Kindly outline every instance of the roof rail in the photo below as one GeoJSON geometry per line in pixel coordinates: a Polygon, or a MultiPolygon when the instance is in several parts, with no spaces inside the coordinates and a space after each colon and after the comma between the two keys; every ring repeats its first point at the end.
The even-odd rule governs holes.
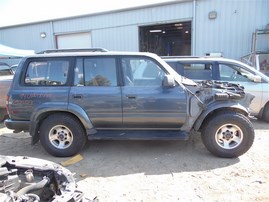
{"type": "Polygon", "coordinates": [[[159,56],[163,59],[171,59],[184,58],[200,58],[200,56],[159,56]]]}
{"type": "Polygon", "coordinates": [[[41,51],[35,54],[43,54],[54,53],[69,52],[108,52],[108,50],[103,48],[85,48],[81,49],[52,49],[41,51]]]}

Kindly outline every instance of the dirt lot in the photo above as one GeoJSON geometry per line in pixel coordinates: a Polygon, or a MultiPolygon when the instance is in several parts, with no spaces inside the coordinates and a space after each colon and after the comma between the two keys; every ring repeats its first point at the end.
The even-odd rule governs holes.
{"type": "MultiPolygon", "coordinates": [[[[89,142],[81,154],[85,159],[68,167],[68,169],[74,172],[79,186],[84,192],[99,198],[100,202],[109,201],[191,201],[269,201],[269,124],[253,120],[256,136],[254,144],[250,150],[244,155],[238,158],[232,159],[228,159],[216,158],[209,153],[202,144],[199,136],[192,138],[188,141],[95,141],[89,142]]],[[[0,154],[5,155],[38,157],[59,163],[69,158],[59,158],[53,157],[46,153],[39,143],[34,146],[30,146],[30,136],[26,133],[13,134],[0,123],[0,154]]]]}

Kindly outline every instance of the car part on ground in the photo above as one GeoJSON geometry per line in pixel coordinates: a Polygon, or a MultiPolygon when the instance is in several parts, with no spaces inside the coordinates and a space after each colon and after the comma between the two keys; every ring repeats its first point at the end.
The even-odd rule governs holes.
{"type": "Polygon", "coordinates": [[[76,183],[71,172],[65,168],[55,163],[45,160],[35,158],[18,156],[17,157],[9,156],[0,156],[0,176],[1,180],[0,185],[0,201],[5,202],[34,202],[45,201],[56,202],[61,201],[66,202],[70,201],[77,202],[95,202],[99,199],[90,199],[84,196],[84,195],[81,191],[77,189],[76,183]]]}
{"type": "Polygon", "coordinates": [[[253,143],[254,133],[252,124],[238,124],[238,118],[230,119],[239,115],[247,119],[249,105],[254,97],[244,92],[242,86],[225,82],[209,81],[195,82],[178,74],[165,62],[155,54],[135,52],[115,52],[98,50],[88,52],[79,50],[50,52],[43,54],[39,54],[23,58],[17,69],[12,85],[7,98],[7,107],[10,119],[5,120],[6,126],[16,132],[29,131],[34,145],[39,140],[47,152],[55,156],[72,156],[80,152],[87,140],[109,139],[128,140],[132,139],[139,140],[187,140],[193,131],[204,132],[203,127],[210,120],[214,118],[222,120],[218,128],[212,128],[213,134],[218,134],[219,128],[232,128],[230,132],[237,132],[246,137],[247,144],[243,141],[237,141],[236,148],[241,151],[231,150],[228,146],[221,147],[222,138],[218,137],[217,144],[221,148],[218,153],[208,147],[208,141],[204,141],[206,146],[213,154],[223,157],[234,157],[245,153],[253,143]],[[229,111],[229,116],[225,117],[220,115],[229,111]]]}

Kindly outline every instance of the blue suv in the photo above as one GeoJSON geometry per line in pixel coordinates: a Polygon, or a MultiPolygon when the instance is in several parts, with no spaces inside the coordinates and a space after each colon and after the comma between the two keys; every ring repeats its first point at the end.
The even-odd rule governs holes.
{"type": "Polygon", "coordinates": [[[187,140],[190,134],[196,131],[201,132],[203,142],[207,149],[216,156],[225,157],[237,157],[246,152],[251,146],[254,139],[254,129],[248,117],[248,107],[253,97],[245,93],[242,87],[234,84],[209,81],[195,82],[179,75],[165,62],[155,54],[130,52],[112,52],[101,49],[91,50],[63,50],[49,51],[23,58],[16,71],[7,99],[7,109],[10,118],[5,121],[5,125],[16,132],[29,131],[34,145],[38,140],[50,155],[66,157],[74,155],[82,149],[87,140],[105,139],[130,140],[187,140]]]}

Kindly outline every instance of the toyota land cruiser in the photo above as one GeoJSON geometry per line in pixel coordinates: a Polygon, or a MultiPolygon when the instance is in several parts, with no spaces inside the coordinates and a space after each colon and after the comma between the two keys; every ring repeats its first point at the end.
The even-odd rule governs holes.
{"type": "Polygon", "coordinates": [[[245,153],[252,145],[254,138],[254,132],[252,124],[248,118],[248,107],[253,96],[246,94],[241,86],[235,84],[212,81],[195,82],[179,75],[166,63],[156,55],[151,53],[112,52],[101,49],[93,49],[89,50],[64,50],[48,51],[23,58],[16,71],[7,99],[7,108],[10,118],[5,121],[6,126],[16,132],[29,131],[32,138],[32,145],[40,141],[47,152],[55,156],[72,156],[79,152],[88,140],[98,139],[173,140],[187,140],[192,131],[200,131],[204,145],[213,154],[220,157],[236,157],[245,153]]]}

